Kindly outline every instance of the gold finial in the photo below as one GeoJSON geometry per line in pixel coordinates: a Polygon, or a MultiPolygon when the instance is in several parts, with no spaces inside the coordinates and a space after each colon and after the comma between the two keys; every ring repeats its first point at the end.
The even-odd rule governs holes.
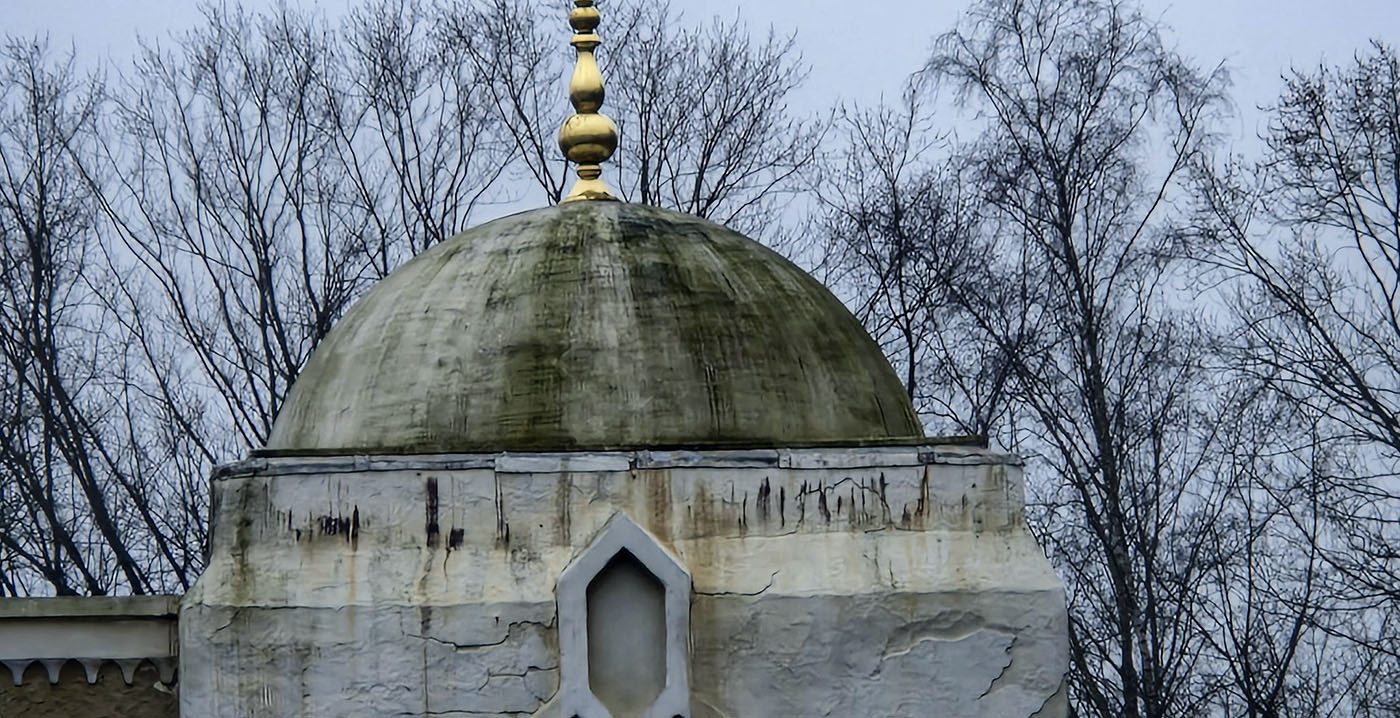
{"type": "Polygon", "coordinates": [[[563,202],[586,200],[616,200],[602,180],[600,163],[611,157],[617,147],[618,133],[613,120],[598,112],[604,101],[604,83],[593,52],[602,43],[595,31],[601,19],[594,0],[573,0],[576,7],[570,12],[569,21],[575,33],[570,44],[577,50],[577,62],[569,86],[570,100],[576,112],[565,121],[559,132],[559,146],[569,160],[578,164],[577,171],[579,179],[563,202]]]}

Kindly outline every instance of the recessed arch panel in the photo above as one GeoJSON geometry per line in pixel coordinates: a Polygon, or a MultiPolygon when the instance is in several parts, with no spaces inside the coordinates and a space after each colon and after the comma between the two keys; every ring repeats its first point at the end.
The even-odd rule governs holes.
{"type": "Polygon", "coordinates": [[[648,533],[621,512],[610,520],[595,540],[561,573],[557,588],[560,634],[562,716],[569,718],[689,718],[689,612],[691,577],[676,559],[648,533]],[[608,635],[590,635],[590,631],[606,631],[608,635]]]}

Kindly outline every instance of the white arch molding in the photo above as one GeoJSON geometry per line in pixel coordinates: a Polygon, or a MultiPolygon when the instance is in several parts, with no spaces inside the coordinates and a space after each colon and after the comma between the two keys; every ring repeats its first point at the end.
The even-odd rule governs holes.
{"type": "MultiPolygon", "coordinates": [[[[568,718],[690,718],[689,692],[689,618],[691,577],[677,559],[640,526],[619,511],[608,522],[596,538],[561,572],[556,589],[560,632],[561,716],[568,718]],[[636,571],[643,568],[660,585],[663,594],[664,626],[644,619],[633,627],[641,634],[592,637],[595,655],[612,657],[627,654],[627,646],[639,646],[634,653],[640,660],[663,649],[647,649],[657,638],[644,632],[662,631],[664,636],[664,679],[659,695],[642,711],[633,715],[614,715],[595,692],[589,678],[600,679],[590,669],[589,588],[601,574],[603,581],[595,590],[595,600],[615,600],[621,591],[649,592],[645,577],[636,571]]],[[[648,595],[636,596],[639,618],[656,612],[647,609],[648,595]]],[[[615,621],[594,616],[594,625],[616,625],[615,621]]],[[[638,681],[638,687],[644,690],[647,681],[638,681]]]]}

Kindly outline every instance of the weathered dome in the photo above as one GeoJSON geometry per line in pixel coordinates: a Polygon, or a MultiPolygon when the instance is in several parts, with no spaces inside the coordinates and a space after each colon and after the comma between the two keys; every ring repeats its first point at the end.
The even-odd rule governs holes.
{"type": "Polygon", "coordinates": [[[827,289],[789,261],[755,242],[709,221],[661,209],[619,202],[579,202],[518,214],[474,228],[408,262],[372,289],[331,331],[314,353],[281,410],[266,448],[273,451],[457,452],[599,448],[768,446],[870,441],[922,436],[920,425],[894,371],[861,325],[827,289]]]}

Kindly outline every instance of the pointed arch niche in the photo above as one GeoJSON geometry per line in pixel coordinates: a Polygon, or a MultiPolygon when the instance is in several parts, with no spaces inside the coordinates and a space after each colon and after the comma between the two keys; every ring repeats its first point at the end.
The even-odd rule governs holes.
{"type": "Polygon", "coordinates": [[[562,714],[565,718],[689,718],[688,636],[691,577],[681,564],[646,531],[620,512],[610,520],[595,540],[559,575],[556,597],[559,611],[562,714]]]}

